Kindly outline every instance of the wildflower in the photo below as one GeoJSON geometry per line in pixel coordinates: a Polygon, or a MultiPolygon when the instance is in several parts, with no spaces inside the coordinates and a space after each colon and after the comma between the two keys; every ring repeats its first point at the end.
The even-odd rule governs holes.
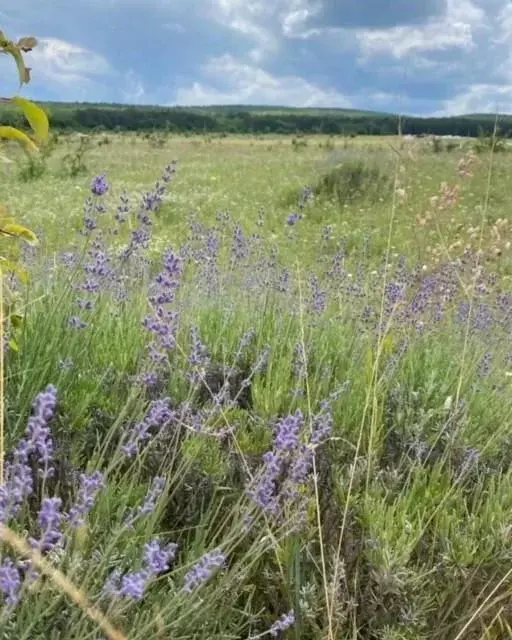
{"type": "Polygon", "coordinates": [[[33,483],[32,470],[25,461],[15,454],[15,460],[13,463],[6,465],[5,478],[5,482],[0,488],[0,523],[7,524],[10,518],[17,515],[21,506],[27,497],[31,495],[33,491],[33,483]]]}
{"type": "Polygon", "coordinates": [[[183,268],[181,258],[168,249],[164,257],[164,269],[154,280],[149,301],[152,307],[152,314],[146,317],[143,324],[147,331],[153,334],[153,340],[149,346],[150,358],[155,365],[165,365],[168,361],[167,352],[175,348],[176,336],[179,314],[168,307],[175,299],[176,291],[179,287],[183,268]]]}
{"type": "Polygon", "coordinates": [[[144,563],[145,571],[151,576],[156,576],[168,570],[171,563],[175,560],[178,549],[178,545],[174,543],[170,543],[163,548],[158,540],[154,540],[144,546],[144,563]]]}
{"type": "Polygon", "coordinates": [[[291,226],[295,225],[297,222],[303,218],[302,214],[295,212],[288,216],[287,221],[287,225],[291,226]]]}
{"type": "Polygon", "coordinates": [[[86,328],[88,326],[86,322],[82,321],[78,316],[72,316],[69,320],[68,324],[71,328],[82,329],[86,328]]]}
{"type": "Polygon", "coordinates": [[[275,440],[275,446],[277,451],[290,451],[295,449],[298,447],[300,432],[303,425],[303,414],[299,409],[294,416],[288,416],[280,421],[277,426],[277,434],[275,440]]]}
{"type": "Polygon", "coordinates": [[[138,601],[142,600],[143,598],[147,582],[147,574],[143,571],[126,574],[122,579],[121,586],[118,595],[138,601]]]}
{"type": "Polygon", "coordinates": [[[260,480],[253,486],[247,492],[250,499],[261,509],[269,513],[276,514],[278,507],[278,498],[276,494],[277,484],[277,480],[282,473],[284,468],[285,462],[283,457],[273,451],[269,451],[263,455],[264,465],[260,480]]]}
{"type": "Polygon", "coordinates": [[[91,186],[91,192],[96,196],[102,196],[106,194],[109,190],[111,186],[107,183],[106,174],[101,174],[93,179],[91,186]]]}
{"type": "Polygon", "coordinates": [[[249,244],[247,238],[246,238],[240,225],[237,224],[234,231],[233,236],[232,254],[232,258],[233,262],[241,261],[249,257],[249,244]]]}
{"type": "Polygon", "coordinates": [[[134,426],[129,434],[128,440],[121,448],[127,457],[132,458],[139,453],[141,445],[143,445],[150,439],[152,430],[161,429],[169,424],[175,414],[170,407],[170,399],[166,399],[154,401],[151,405],[144,420],[134,426]]]}
{"type": "Polygon", "coordinates": [[[199,331],[198,327],[193,327],[191,330],[192,345],[191,352],[188,359],[190,365],[193,370],[189,377],[193,383],[198,384],[204,376],[205,369],[210,362],[210,359],[207,348],[200,340],[199,331]]]}
{"type": "Polygon", "coordinates": [[[299,210],[303,210],[306,205],[314,201],[314,193],[312,188],[308,186],[304,186],[302,190],[299,199],[299,210]]]}
{"type": "Polygon", "coordinates": [[[483,357],[479,365],[477,373],[479,377],[484,378],[488,377],[491,371],[492,362],[493,358],[493,354],[490,352],[486,352],[483,357]]]}
{"type": "Polygon", "coordinates": [[[119,224],[126,222],[128,215],[130,211],[130,204],[128,195],[124,193],[120,195],[120,203],[118,206],[115,214],[115,218],[119,224]]]}
{"type": "Polygon", "coordinates": [[[63,535],[60,529],[62,521],[62,512],[61,514],[62,500],[58,497],[43,499],[41,508],[39,514],[38,521],[41,535],[38,541],[32,539],[33,545],[41,551],[51,551],[60,545],[63,540],[63,535]]]}
{"type": "Polygon", "coordinates": [[[295,614],[293,610],[290,610],[287,614],[283,614],[280,619],[279,619],[273,624],[269,630],[269,634],[273,637],[277,637],[280,633],[290,628],[295,622],[295,614]]]}
{"type": "Polygon", "coordinates": [[[106,582],[103,589],[104,595],[109,595],[117,597],[123,597],[138,601],[142,600],[146,590],[151,580],[163,572],[167,571],[176,557],[178,547],[174,542],[163,547],[158,540],[154,540],[144,546],[143,563],[143,568],[137,572],[128,573],[123,576],[119,570],[114,570],[106,582]]]}
{"type": "Polygon", "coordinates": [[[14,453],[15,463],[28,464],[30,454],[37,456],[37,460],[44,468],[39,470],[42,477],[50,477],[55,472],[51,464],[53,457],[53,443],[50,433],[49,424],[54,416],[57,402],[57,393],[56,389],[53,385],[49,385],[46,390],[38,395],[34,403],[34,414],[29,419],[25,434],[26,436],[19,444],[14,453]]]}
{"type": "Polygon", "coordinates": [[[0,564],[0,591],[3,595],[4,601],[7,606],[14,607],[20,600],[22,581],[21,580],[20,572],[14,563],[9,557],[0,564]]]}
{"type": "Polygon", "coordinates": [[[311,300],[311,305],[314,311],[318,313],[322,313],[326,309],[327,305],[327,295],[326,291],[321,288],[318,278],[316,276],[312,276],[310,280],[312,293],[311,300]]]}
{"type": "Polygon", "coordinates": [[[125,521],[126,526],[132,528],[135,522],[140,518],[146,515],[150,515],[154,510],[165,488],[166,482],[165,477],[158,476],[153,479],[152,484],[145,497],[143,504],[136,509],[132,511],[125,521]]]}
{"type": "Polygon", "coordinates": [[[95,500],[98,493],[105,486],[103,473],[97,471],[90,475],[80,474],[80,486],[75,504],[71,509],[68,516],[70,527],[77,528],[83,525],[85,516],[89,513],[94,505],[95,500]]]}
{"type": "Polygon", "coordinates": [[[460,475],[461,477],[465,475],[473,469],[477,464],[481,457],[481,453],[477,449],[473,448],[468,448],[465,452],[464,456],[460,464],[460,475]]]}
{"type": "Polygon", "coordinates": [[[202,557],[199,561],[185,576],[185,583],[183,589],[186,593],[190,593],[210,580],[210,579],[218,569],[224,566],[226,562],[226,557],[219,549],[215,549],[202,557]]]}

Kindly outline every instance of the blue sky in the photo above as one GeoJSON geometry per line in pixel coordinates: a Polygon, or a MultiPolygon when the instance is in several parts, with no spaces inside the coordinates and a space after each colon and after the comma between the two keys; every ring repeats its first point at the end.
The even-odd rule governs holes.
{"type": "MultiPolygon", "coordinates": [[[[11,38],[34,34],[40,41],[39,47],[27,56],[34,78],[23,94],[38,100],[99,101],[168,105],[247,104],[358,108],[426,115],[441,115],[472,112],[512,112],[512,0],[2,0],[0,7],[0,28],[11,38]]],[[[15,71],[3,57],[0,61],[1,95],[8,95],[16,89],[15,71]]]]}

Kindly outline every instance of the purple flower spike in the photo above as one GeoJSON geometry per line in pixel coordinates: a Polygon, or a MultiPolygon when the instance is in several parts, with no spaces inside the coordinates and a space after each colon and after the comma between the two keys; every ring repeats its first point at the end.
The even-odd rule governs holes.
{"type": "Polygon", "coordinates": [[[185,583],[183,589],[186,593],[190,593],[207,582],[214,574],[217,570],[225,565],[226,561],[226,557],[219,549],[215,549],[202,557],[199,561],[185,576],[185,583]]]}
{"type": "Polygon", "coordinates": [[[110,188],[110,186],[107,181],[105,174],[101,174],[93,179],[91,186],[91,192],[96,196],[102,196],[107,194],[110,188]]]}
{"type": "Polygon", "coordinates": [[[21,580],[20,572],[11,559],[7,558],[0,565],[0,591],[3,595],[4,601],[7,606],[12,607],[16,606],[20,599],[22,583],[21,580]]]}
{"type": "Polygon", "coordinates": [[[145,498],[143,504],[131,512],[125,522],[126,526],[132,528],[136,521],[137,521],[142,517],[146,515],[150,515],[155,509],[159,499],[164,491],[166,483],[166,479],[163,477],[155,477],[150,488],[147,493],[145,498]]]}
{"type": "Polygon", "coordinates": [[[60,529],[62,521],[62,512],[61,514],[62,500],[58,497],[43,499],[38,521],[41,532],[40,540],[32,540],[35,547],[42,551],[50,551],[58,547],[63,540],[63,535],[60,529]]]}
{"type": "Polygon", "coordinates": [[[68,520],[71,527],[77,528],[83,525],[85,516],[90,512],[94,505],[95,500],[98,493],[105,486],[103,473],[97,471],[90,475],[80,474],[80,486],[76,502],[69,512],[68,520]]]}
{"type": "Polygon", "coordinates": [[[295,622],[295,614],[293,610],[291,610],[286,614],[285,614],[273,624],[269,630],[269,634],[273,637],[277,637],[280,633],[290,628],[295,622]]]}
{"type": "Polygon", "coordinates": [[[290,227],[291,226],[295,225],[298,221],[302,219],[303,215],[295,212],[290,215],[287,219],[287,223],[290,227]]]}

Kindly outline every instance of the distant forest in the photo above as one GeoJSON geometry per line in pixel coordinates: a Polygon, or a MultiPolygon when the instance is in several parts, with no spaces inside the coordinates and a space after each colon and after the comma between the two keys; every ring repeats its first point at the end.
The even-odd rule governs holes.
{"type": "MultiPolygon", "coordinates": [[[[134,106],[117,104],[65,103],[44,103],[53,129],[61,131],[165,131],[170,133],[189,134],[207,133],[212,134],[317,134],[353,136],[358,135],[395,135],[399,129],[399,119],[397,115],[384,113],[338,109],[296,109],[281,107],[247,106],[173,107],[134,106]]],[[[467,136],[490,135],[494,128],[495,117],[487,114],[471,114],[451,117],[402,117],[401,130],[403,134],[426,135],[448,135],[467,136]]],[[[23,126],[23,116],[7,105],[1,105],[0,110],[0,125],[23,126]]],[[[512,116],[505,115],[498,118],[500,134],[506,137],[512,136],[512,116]]]]}

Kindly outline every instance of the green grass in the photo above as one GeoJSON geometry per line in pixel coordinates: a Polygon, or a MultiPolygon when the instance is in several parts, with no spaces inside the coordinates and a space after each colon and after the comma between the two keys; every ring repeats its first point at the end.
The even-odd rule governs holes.
{"type": "MultiPolygon", "coordinates": [[[[162,147],[138,135],[110,136],[108,145],[94,135],[83,173],[70,178],[61,160],[79,144],[70,136],[61,137],[43,172],[33,179],[13,163],[3,168],[0,201],[42,236],[35,255],[25,255],[32,281],[17,289],[25,320],[16,337],[20,350],[6,352],[6,460],[24,434],[34,398],[51,383],[58,389],[58,408],[50,427],[56,448],[56,476],[41,484],[8,524],[20,534],[42,537],[39,513],[43,497],[60,496],[66,513],[77,499],[78,472],[102,471],[106,480],[83,527],[74,531],[63,519],[64,550],[48,556],[130,639],[242,639],[267,637],[272,624],[293,608],[296,622],[280,636],[301,640],[496,639],[510,637],[510,553],[512,404],[510,352],[510,253],[507,217],[512,198],[508,186],[512,155],[482,153],[472,160],[472,175],[464,177],[457,171],[471,147],[435,154],[427,141],[355,139],[350,141],[310,138],[297,150],[289,139],[167,137],[162,147]],[[313,463],[294,493],[284,465],[276,484],[283,483],[279,515],[259,508],[247,491],[264,471],[262,456],[275,446],[280,420],[299,421],[303,446],[330,415],[330,439],[314,448],[313,463]],[[153,390],[140,383],[142,373],[154,370],[147,350],[152,337],[143,326],[164,252],[169,245],[183,259],[183,273],[170,308],[177,313],[176,342],[153,390]],[[111,571],[138,572],[143,566],[144,545],[154,539],[179,544],[172,568],[151,581],[140,601],[100,595],[111,571]],[[160,210],[154,216],[150,249],[121,267],[118,255],[137,226],[138,195],[151,190],[166,164],[176,158],[179,167],[160,210]],[[92,176],[105,172],[112,187],[104,201],[109,213],[98,216],[98,228],[88,240],[79,233],[92,176]],[[154,425],[131,459],[122,448],[156,399],[171,410],[163,426],[154,425]],[[227,563],[191,594],[183,591],[187,573],[209,550],[223,551],[227,563]],[[88,278],[82,266],[96,259],[86,251],[105,251],[114,270],[98,295],[76,290],[88,278]],[[131,510],[141,506],[155,476],[166,478],[165,490],[131,530],[123,524],[131,510]],[[223,366],[237,371],[229,391],[232,403],[213,398],[223,366]],[[294,225],[286,224],[306,185],[318,192],[294,225]],[[132,212],[120,227],[113,218],[122,192],[131,193],[132,212]],[[82,261],[75,268],[63,264],[62,255],[75,250],[82,261]],[[348,176],[357,183],[347,198],[336,186],[348,176]],[[76,298],[95,300],[93,311],[79,309],[76,298]],[[88,323],[82,330],[68,325],[74,315],[88,323]],[[460,188],[453,200],[443,183],[460,188]],[[236,402],[250,386],[250,403],[236,402]]],[[[45,578],[26,585],[16,609],[1,608],[0,626],[6,639],[98,639],[97,626],[45,578]]],[[[282,456],[293,466],[302,453],[295,449],[282,456]]],[[[14,557],[4,544],[2,558],[14,557]]]]}

